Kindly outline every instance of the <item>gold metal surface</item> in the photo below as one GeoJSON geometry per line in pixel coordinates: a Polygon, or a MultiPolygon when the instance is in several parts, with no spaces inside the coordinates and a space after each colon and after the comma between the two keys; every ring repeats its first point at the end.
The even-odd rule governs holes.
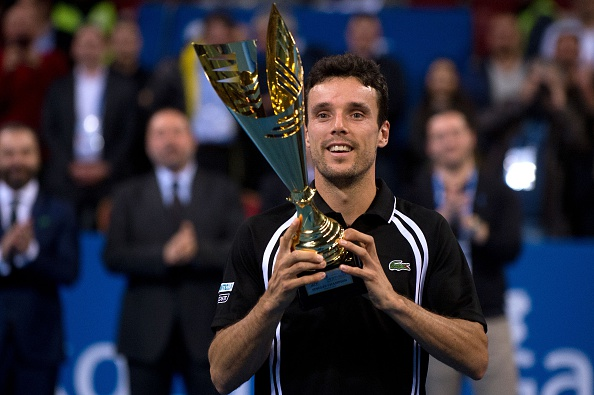
{"type": "Polygon", "coordinates": [[[313,250],[325,257],[328,270],[343,262],[350,263],[351,255],[337,243],[345,231],[338,222],[326,216],[315,207],[313,200],[316,191],[308,186],[304,137],[303,72],[300,56],[294,40],[274,3],[270,15],[267,34],[266,55],[267,80],[273,114],[266,115],[258,79],[256,48],[255,40],[212,45],[193,44],[208,79],[220,98],[260,151],[292,194],[288,199],[295,204],[297,215],[302,217],[301,231],[295,248],[313,250]]]}

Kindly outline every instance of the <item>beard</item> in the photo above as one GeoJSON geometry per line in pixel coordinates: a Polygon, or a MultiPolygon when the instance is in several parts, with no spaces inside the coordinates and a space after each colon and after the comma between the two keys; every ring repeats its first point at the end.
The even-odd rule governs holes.
{"type": "Polygon", "coordinates": [[[357,180],[361,178],[361,177],[354,174],[332,175],[325,175],[321,173],[323,176],[339,189],[345,189],[355,184],[357,180]]]}
{"type": "Polygon", "coordinates": [[[359,180],[363,179],[368,172],[374,165],[376,158],[376,152],[372,154],[367,154],[361,157],[358,157],[350,167],[344,170],[338,170],[329,165],[319,156],[317,156],[312,153],[312,161],[319,174],[340,189],[344,189],[356,184],[359,180]]]}
{"type": "Polygon", "coordinates": [[[37,172],[35,169],[30,168],[23,166],[16,166],[8,168],[0,169],[0,178],[5,181],[8,186],[14,190],[20,189],[36,176],[37,172]]]}

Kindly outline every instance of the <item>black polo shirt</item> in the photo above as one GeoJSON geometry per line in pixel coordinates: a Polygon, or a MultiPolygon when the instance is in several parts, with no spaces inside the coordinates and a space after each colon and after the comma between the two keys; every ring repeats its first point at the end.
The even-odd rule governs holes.
{"type": "MultiPolygon", "coordinates": [[[[403,329],[385,314],[374,307],[364,295],[350,297],[309,310],[303,310],[296,299],[285,312],[276,333],[268,360],[257,372],[255,378],[255,394],[314,394],[424,394],[428,355],[403,329]]],[[[377,180],[378,192],[369,209],[353,223],[352,227],[374,237],[379,258],[387,276],[396,292],[441,315],[479,322],[486,327],[468,266],[457,241],[444,218],[433,211],[395,197],[383,181],[377,180]]],[[[237,234],[218,295],[218,307],[213,323],[214,330],[233,324],[246,315],[265,291],[272,271],[280,237],[295,217],[296,209],[288,203],[246,220],[237,234]]],[[[313,199],[319,210],[345,225],[341,215],[332,211],[318,193],[313,199]]]]}

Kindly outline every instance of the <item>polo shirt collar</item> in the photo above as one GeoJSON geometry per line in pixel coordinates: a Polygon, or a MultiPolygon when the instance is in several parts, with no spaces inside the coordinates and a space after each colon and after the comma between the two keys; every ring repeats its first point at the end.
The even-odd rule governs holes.
{"type": "MultiPolygon", "coordinates": [[[[382,179],[378,178],[376,182],[377,193],[369,208],[367,210],[361,217],[374,217],[388,223],[394,211],[394,195],[387,185],[382,179]]],[[[324,214],[327,216],[337,220],[343,225],[345,224],[341,214],[334,211],[327,204],[319,193],[316,193],[313,198],[315,206],[324,214]]],[[[315,181],[311,183],[311,187],[315,188],[315,181]]]]}

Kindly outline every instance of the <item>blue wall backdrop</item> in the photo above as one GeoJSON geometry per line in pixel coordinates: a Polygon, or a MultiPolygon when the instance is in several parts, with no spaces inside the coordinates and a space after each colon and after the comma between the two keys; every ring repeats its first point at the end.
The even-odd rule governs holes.
{"type": "MultiPolygon", "coordinates": [[[[470,10],[465,7],[431,8],[416,8],[395,7],[384,9],[379,15],[383,25],[387,48],[392,55],[401,61],[406,78],[407,107],[408,114],[421,97],[425,73],[430,63],[437,57],[447,57],[453,60],[461,70],[466,68],[472,48],[472,31],[470,10]]],[[[193,5],[175,4],[156,2],[141,7],[139,15],[144,42],[141,58],[142,65],[152,69],[163,59],[177,57],[180,51],[188,42],[186,31],[193,22],[201,20],[210,10],[193,5]]],[[[296,35],[310,46],[322,47],[331,53],[343,53],[346,49],[344,33],[349,14],[317,11],[305,6],[295,6],[290,9],[281,9],[281,15],[288,17],[287,12],[291,13],[298,25],[296,35]]],[[[229,11],[237,21],[248,26],[255,13],[268,12],[268,8],[261,9],[236,9],[229,11]]],[[[399,141],[405,138],[406,120],[394,136],[399,141]]],[[[254,39],[254,35],[247,38],[254,39]]]]}

